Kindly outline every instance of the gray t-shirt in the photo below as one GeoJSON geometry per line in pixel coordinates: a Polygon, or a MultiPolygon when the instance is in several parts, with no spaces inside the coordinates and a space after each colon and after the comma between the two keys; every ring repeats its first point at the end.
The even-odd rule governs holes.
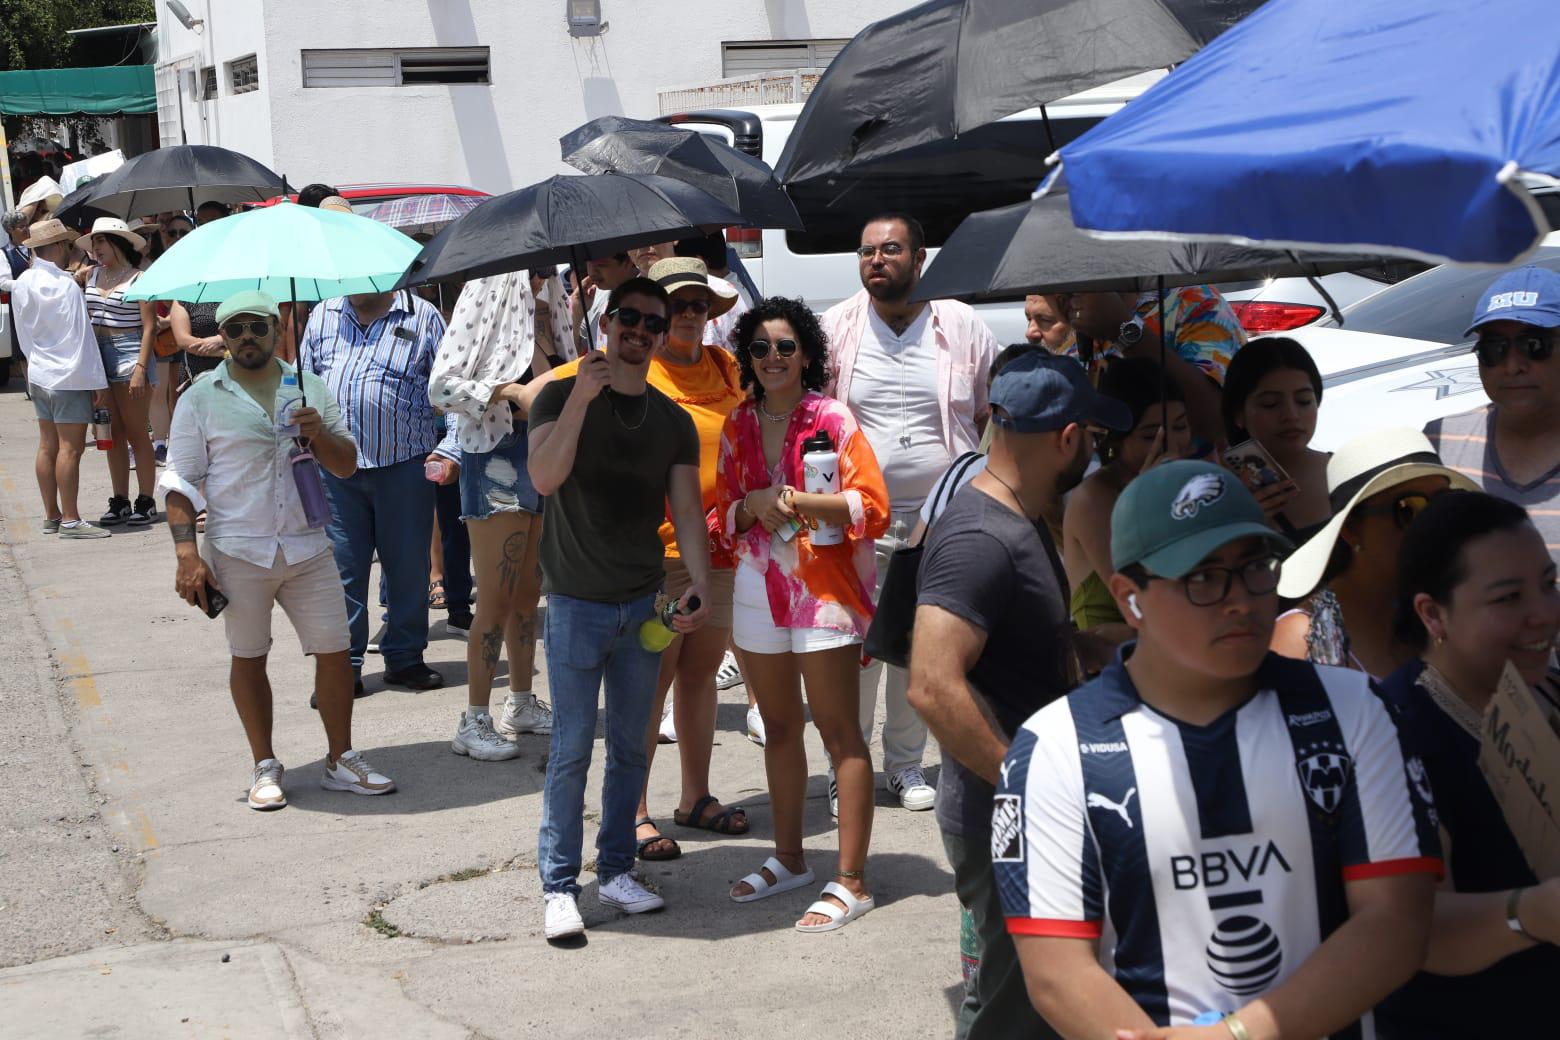
{"type": "Polygon", "coordinates": [[[1518,504],[1525,508],[1545,541],[1553,559],[1560,562],[1560,458],[1553,467],[1528,485],[1517,485],[1509,479],[1499,460],[1494,429],[1495,405],[1489,405],[1482,408],[1432,421],[1423,429],[1445,464],[1475,481],[1490,495],[1518,504]]]}
{"type": "MultiPolygon", "coordinates": [[[[963,487],[931,528],[919,573],[918,605],[938,606],[988,633],[985,645],[968,678],[1009,740],[1032,714],[1070,690],[1071,630],[1067,606],[1070,595],[1059,558],[1044,524],[1036,524],[973,486],[963,487]]],[[[989,831],[994,789],[945,753],[938,787],[937,818],[944,832],[971,839],[989,831]]]]}

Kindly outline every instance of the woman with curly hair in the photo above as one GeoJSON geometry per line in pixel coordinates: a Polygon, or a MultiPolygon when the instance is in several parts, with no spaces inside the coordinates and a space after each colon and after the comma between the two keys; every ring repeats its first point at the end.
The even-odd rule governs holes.
{"type": "Polygon", "coordinates": [[[816,316],[800,301],[772,296],[741,317],[734,334],[742,386],[753,394],[727,418],[722,435],[717,492],[719,510],[736,551],[733,636],[766,727],[765,757],[774,819],[774,855],[730,891],[734,901],[747,902],[814,884],[803,850],[803,812],[808,773],[804,745],[803,680],[812,717],[836,770],[839,796],[839,869],[795,927],[804,932],[835,931],[875,906],[863,875],[873,816],[873,773],[858,721],[860,648],[872,614],[876,572],[874,541],[889,527],[889,495],[871,447],[846,405],[819,392],[826,385],[826,340],[816,316]],[[839,493],[817,494],[802,492],[806,441],[824,434],[838,456],[839,493]],[[836,544],[815,544],[812,533],[821,523],[843,528],[845,537],[836,544]]]}

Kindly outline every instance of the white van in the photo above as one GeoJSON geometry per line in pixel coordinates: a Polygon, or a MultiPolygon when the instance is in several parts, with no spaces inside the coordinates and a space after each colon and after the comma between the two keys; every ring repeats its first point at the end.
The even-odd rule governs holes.
{"type": "MultiPolygon", "coordinates": [[[[728,237],[762,294],[800,297],[819,312],[860,290],[859,268],[853,250],[859,239],[859,226],[824,228],[814,226],[803,232],[730,228],[728,237]]],[[[661,121],[712,135],[774,167],[804,105],[778,104],[736,109],[715,109],[684,112],[661,117],[661,121]]],[[[1165,75],[1165,70],[1155,70],[1066,98],[1046,106],[1044,116],[1056,147],[1072,141],[1165,75]]],[[[983,304],[976,307],[1001,344],[1022,342],[1026,327],[1020,303],[983,304]]],[[[1021,124],[1042,140],[1046,131],[1039,108],[1018,113],[1000,122],[1021,124]]],[[[933,257],[940,242],[929,233],[928,254],[933,257]]],[[[1018,200],[1001,198],[990,205],[994,206],[1018,200]]]]}

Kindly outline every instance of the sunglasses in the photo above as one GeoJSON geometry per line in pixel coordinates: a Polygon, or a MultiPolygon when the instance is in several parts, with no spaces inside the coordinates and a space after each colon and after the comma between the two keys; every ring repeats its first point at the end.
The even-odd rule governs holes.
{"type": "Polygon", "coordinates": [[[648,314],[632,307],[621,307],[609,313],[609,317],[616,318],[624,329],[638,328],[642,321],[646,331],[653,335],[661,334],[667,331],[669,324],[668,319],[662,315],[648,314]]]}
{"type": "MultiPolygon", "coordinates": [[[[783,339],[773,344],[776,355],[782,358],[788,358],[796,354],[798,347],[797,341],[789,339],[783,339]]],[[[764,340],[753,340],[747,346],[747,351],[754,360],[761,360],[768,355],[771,344],[764,340]]]]}
{"type": "Polygon", "coordinates": [[[686,312],[694,314],[705,314],[710,310],[711,302],[708,298],[672,299],[670,303],[670,311],[674,315],[686,312]]]}
{"type": "Polygon", "coordinates": [[[167,237],[175,239],[182,238],[190,232],[186,229],[174,229],[170,228],[163,231],[167,237]]]}
{"type": "Polygon", "coordinates": [[[1374,506],[1359,506],[1353,512],[1360,515],[1383,515],[1391,517],[1398,528],[1406,531],[1415,519],[1429,504],[1432,496],[1417,492],[1402,494],[1390,502],[1374,506]]]}
{"type": "Polygon", "coordinates": [[[254,320],[249,322],[239,321],[228,322],[221,327],[222,334],[231,339],[237,339],[243,336],[246,329],[255,337],[264,337],[269,333],[272,326],[269,320],[254,320]]]}
{"type": "Polygon", "coordinates": [[[1513,348],[1530,361],[1543,362],[1552,356],[1554,345],[1552,335],[1532,330],[1511,338],[1493,335],[1481,335],[1475,345],[1474,350],[1478,357],[1479,364],[1484,367],[1492,367],[1502,363],[1513,348]]]}

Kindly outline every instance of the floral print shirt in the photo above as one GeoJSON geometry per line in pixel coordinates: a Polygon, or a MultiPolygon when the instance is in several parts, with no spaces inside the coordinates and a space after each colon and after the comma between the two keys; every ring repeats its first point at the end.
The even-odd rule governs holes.
{"type": "MultiPolygon", "coordinates": [[[[1234,354],[1248,339],[1234,312],[1219,291],[1211,285],[1193,285],[1165,291],[1164,312],[1167,347],[1175,349],[1187,363],[1197,366],[1222,387],[1228,365],[1234,354]]],[[[1143,323],[1143,342],[1157,346],[1160,333],[1160,312],[1155,292],[1140,295],[1135,311],[1143,323]]],[[[1119,357],[1122,353],[1119,346],[1112,343],[1096,354],[1103,357],[1119,357]]],[[[1074,338],[1061,352],[1077,358],[1078,349],[1074,338]]]]}
{"type": "Polygon", "coordinates": [[[874,611],[872,598],[876,583],[875,539],[885,534],[890,522],[888,492],[875,455],[846,404],[816,392],[807,392],[792,412],[786,432],[780,461],[772,472],[764,456],[760,420],[754,400],[746,400],[728,417],[723,428],[717,478],[717,505],[741,566],[752,566],[764,576],[773,623],[780,628],[823,628],[864,637],[874,611]],[[838,545],[814,546],[805,527],[787,541],[756,523],[745,532],[737,531],[736,510],[748,493],[781,484],[803,487],[802,443],[820,431],[829,434],[839,456],[840,485],[851,511],[845,539],[838,545]]]}

